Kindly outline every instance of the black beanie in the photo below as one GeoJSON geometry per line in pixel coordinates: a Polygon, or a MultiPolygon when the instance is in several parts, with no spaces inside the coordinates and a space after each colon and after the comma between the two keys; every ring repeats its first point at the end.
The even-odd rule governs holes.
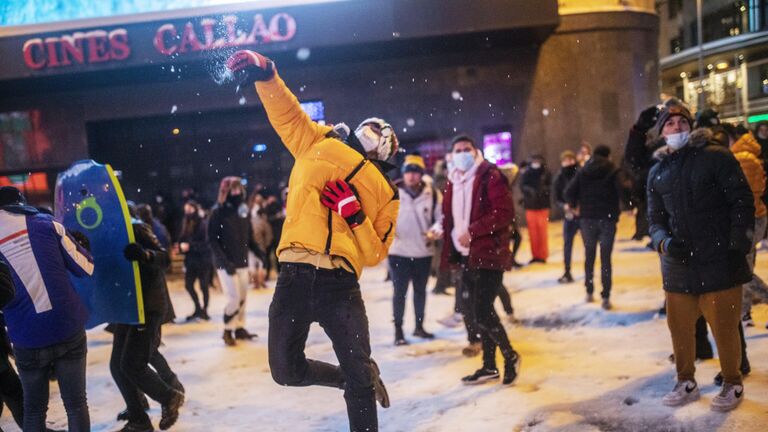
{"type": "Polygon", "coordinates": [[[683,103],[676,99],[671,99],[665,103],[663,108],[659,112],[656,128],[657,133],[660,135],[665,125],[670,118],[676,116],[681,116],[687,121],[692,129],[694,124],[693,119],[687,107],[683,103]]]}
{"type": "Polygon", "coordinates": [[[26,200],[20,190],[14,187],[10,186],[4,186],[0,188],[0,206],[3,206],[15,204],[24,204],[26,200]]]}

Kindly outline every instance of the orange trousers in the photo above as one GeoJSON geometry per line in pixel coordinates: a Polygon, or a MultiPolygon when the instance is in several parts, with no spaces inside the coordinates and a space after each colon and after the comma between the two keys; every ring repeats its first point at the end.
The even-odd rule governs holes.
{"type": "Polygon", "coordinates": [[[526,210],[525,214],[530,240],[532,256],[535,259],[547,260],[548,256],[548,234],[547,229],[549,218],[549,209],[543,209],[539,210],[526,210]]]}

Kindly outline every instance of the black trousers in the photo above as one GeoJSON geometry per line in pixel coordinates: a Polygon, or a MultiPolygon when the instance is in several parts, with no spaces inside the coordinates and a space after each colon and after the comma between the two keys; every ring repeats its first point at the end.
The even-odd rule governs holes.
{"type": "Polygon", "coordinates": [[[209,286],[212,268],[208,262],[209,260],[196,260],[193,259],[185,261],[185,287],[191,298],[195,308],[195,313],[202,310],[207,312],[210,297],[209,292],[209,286]],[[203,301],[201,305],[197,292],[194,287],[195,281],[199,281],[200,289],[202,293],[203,301]]]}
{"type": "Polygon", "coordinates": [[[370,358],[371,352],[367,317],[358,282],[355,275],[340,269],[333,270],[319,269],[307,264],[283,263],[277,282],[274,297],[269,309],[269,361],[272,377],[279,384],[289,386],[303,386],[318,385],[343,389],[351,432],[374,432],[378,430],[374,385],[374,372],[370,358]],[[318,322],[330,339],[339,362],[339,366],[305,358],[304,350],[310,327],[313,322],[318,322]]]}
{"type": "Polygon", "coordinates": [[[8,360],[7,355],[3,355],[3,358],[0,358],[0,383],[0,413],[2,413],[2,404],[7,405],[17,425],[21,428],[23,427],[23,391],[21,382],[19,377],[8,360]]]}
{"type": "Polygon", "coordinates": [[[113,348],[110,360],[110,370],[114,380],[126,404],[131,420],[144,423],[149,422],[149,418],[142,407],[140,396],[140,392],[145,394],[154,400],[162,404],[168,403],[174,394],[173,388],[154,370],[149,367],[150,362],[157,351],[157,340],[162,322],[162,315],[147,313],[146,318],[146,324],[141,326],[137,325],[115,324],[113,348]]]}
{"type": "Polygon", "coordinates": [[[483,367],[489,369],[496,369],[495,355],[497,346],[506,360],[511,360],[514,352],[504,328],[494,308],[494,302],[502,284],[503,272],[499,270],[477,269],[464,269],[462,274],[463,295],[468,303],[465,309],[465,314],[464,318],[467,323],[468,332],[477,332],[483,347],[483,367]]]}

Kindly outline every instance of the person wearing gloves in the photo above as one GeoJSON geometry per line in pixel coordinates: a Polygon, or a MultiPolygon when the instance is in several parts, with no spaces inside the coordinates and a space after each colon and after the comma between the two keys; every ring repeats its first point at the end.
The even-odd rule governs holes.
{"type": "Polygon", "coordinates": [[[752,193],[737,160],[729,151],[711,140],[711,131],[704,127],[691,133],[693,120],[687,108],[681,104],[669,104],[659,112],[656,129],[666,144],[654,153],[660,160],[650,171],[647,185],[648,215],[653,246],[660,254],[662,276],[667,305],[667,320],[672,339],[678,384],[661,401],[668,406],[681,406],[698,399],[701,394],[695,379],[695,329],[697,320],[702,314],[712,328],[719,355],[724,384],[719,394],[713,398],[711,408],[717,411],[727,411],[736,408],[745,396],[740,367],[742,346],[738,331],[742,298],[742,285],[752,279],[746,256],[751,250],[755,211],[752,193]]]}
{"type": "MultiPolygon", "coordinates": [[[[167,374],[175,378],[165,381],[158,372],[149,367],[156,353],[162,325],[171,306],[164,274],[170,263],[170,255],[162,246],[149,225],[137,219],[132,219],[132,226],[136,241],[127,245],[123,253],[127,260],[137,262],[139,266],[145,314],[145,323],[136,325],[130,324],[113,324],[113,346],[110,362],[110,372],[127,406],[127,422],[121,431],[126,432],[149,432],[154,430],[152,423],[144,408],[141,393],[145,394],[162,405],[162,413],[159,425],[162,430],[168,429],[177,421],[180,407],[184,404],[183,388],[173,373],[167,374]]],[[[167,363],[163,361],[163,369],[167,368],[167,363]]]]}
{"type": "Polygon", "coordinates": [[[379,118],[367,118],[352,132],[343,123],[334,128],[313,122],[280,77],[272,61],[253,51],[237,51],[226,63],[242,85],[254,85],[272,125],[295,160],[288,186],[286,216],[277,252],[281,268],[269,313],[269,362],[273,379],[279,384],[291,386],[323,385],[343,389],[351,431],[378,431],[376,400],[386,409],[390,403],[377,364],[372,360],[367,318],[358,280],[364,267],[377,265],[385,259],[394,237],[399,205],[398,191],[385,174],[392,166],[384,163],[398,150],[398,140],[391,126],[379,118]],[[305,358],[304,347],[312,322],[319,322],[333,343],[339,366],[305,358]]]}
{"type": "Polygon", "coordinates": [[[88,312],[72,283],[70,276],[81,278],[91,276],[94,268],[92,257],[53,217],[26,205],[26,200],[18,189],[8,186],[0,188],[0,260],[5,261],[11,269],[16,296],[2,309],[11,342],[23,390],[24,405],[23,430],[33,432],[44,431],[49,398],[49,376],[53,368],[67,415],[69,431],[80,432],[91,431],[86,392],[86,361],[87,345],[85,329],[88,312]]]}
{"type": "Polygon", "coordinates": [[[434,225],[441,220],[440,196],[431,184],[423,180],[425,165],[422,156],[413,154],[406,156],[402,169],[403,179],[399,187],[400,205],[395,236],[389,252],[389,262],[394,290],[393,305],[395,329],[395,345],[408,345],[402,329],[408,284],[413,283],[413,297],[416,322],[413,335],[420,338],[431,339],[435,336],[426,331],[423,326],[426,302],[426,287],[429,276],[435,240],[437,236],[434,225]]]}
{"type": "Polygon", "coordinates": [[[227,346],[236,346],[236,340],[250,340],[258,336],[248,332],[245,328],[246,304],[249,285],[248,251],[258,254],[259,250],[253,239],[249,211],[245,201],[246,192],[241,178],[232,176],[221,179],[217,202],[211,211],[208,223],[208,238],[218,276],[227,299],[223,316],[224,326],[223,340],[227,346]]]}
{"type": "Polygon", "coordinates": [[[471,344],[473,335],[481,341],[483,356],[482,368],[461,379],[464,384],[476,384],[499,378],[499,371],[496,366],[496,347],[500,349],[505,361],[502,384],[513,384],[519,375],[520,356],[513,348],[494,308],[494,302],[502,284],[503,272],[511,267],[509,244],[510,231],[509,226],[514,214],[514,208],[506,178],[495,165],[485,160],[471,137],[461,134],[452,140],[452,151],[455,168],[450,175],[443,203],[443,227],[444,231],[443,268],[460,265],[462,269],[462,296],[464,317],[471,344]]]}

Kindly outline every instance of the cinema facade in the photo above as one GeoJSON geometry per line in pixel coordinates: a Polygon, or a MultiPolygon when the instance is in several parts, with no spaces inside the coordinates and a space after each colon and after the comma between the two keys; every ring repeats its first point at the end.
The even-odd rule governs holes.
{"type": "Polygon", "coordinates": [[[49,201],[56,173],[78,159],[92,158],[121,170],[128,198],[148,201],[158,190],[177,197],[184,187],[194,187],[209,201],[214,198],[217,181],[224,175],[238,175],[275,187],[288,176],[293,161],[269,125],[253,89],[237,87],[229,78],[221,63],[236,49],[254,49],[270,56],[311,117],[318,121],[355,123],[373,114],[394,124],[404,148],[421,151],[431,163],[445,152],[447,141],[458,132],[470,133],[485,145],[489,159],[522,161],[532,153],[544,154],[553,165],[562,149],[575,148],[582,141],[620,147],[638,110],[658,97],[657,18],[645,0],[632,7],[592,6],[593,1],[564,1],[548,0],[522,1],[496,0],[350,0],[253,10],[241,7],[203,8],[0,29],[0,184],[17,184],[38,202],[49,201]]]}

